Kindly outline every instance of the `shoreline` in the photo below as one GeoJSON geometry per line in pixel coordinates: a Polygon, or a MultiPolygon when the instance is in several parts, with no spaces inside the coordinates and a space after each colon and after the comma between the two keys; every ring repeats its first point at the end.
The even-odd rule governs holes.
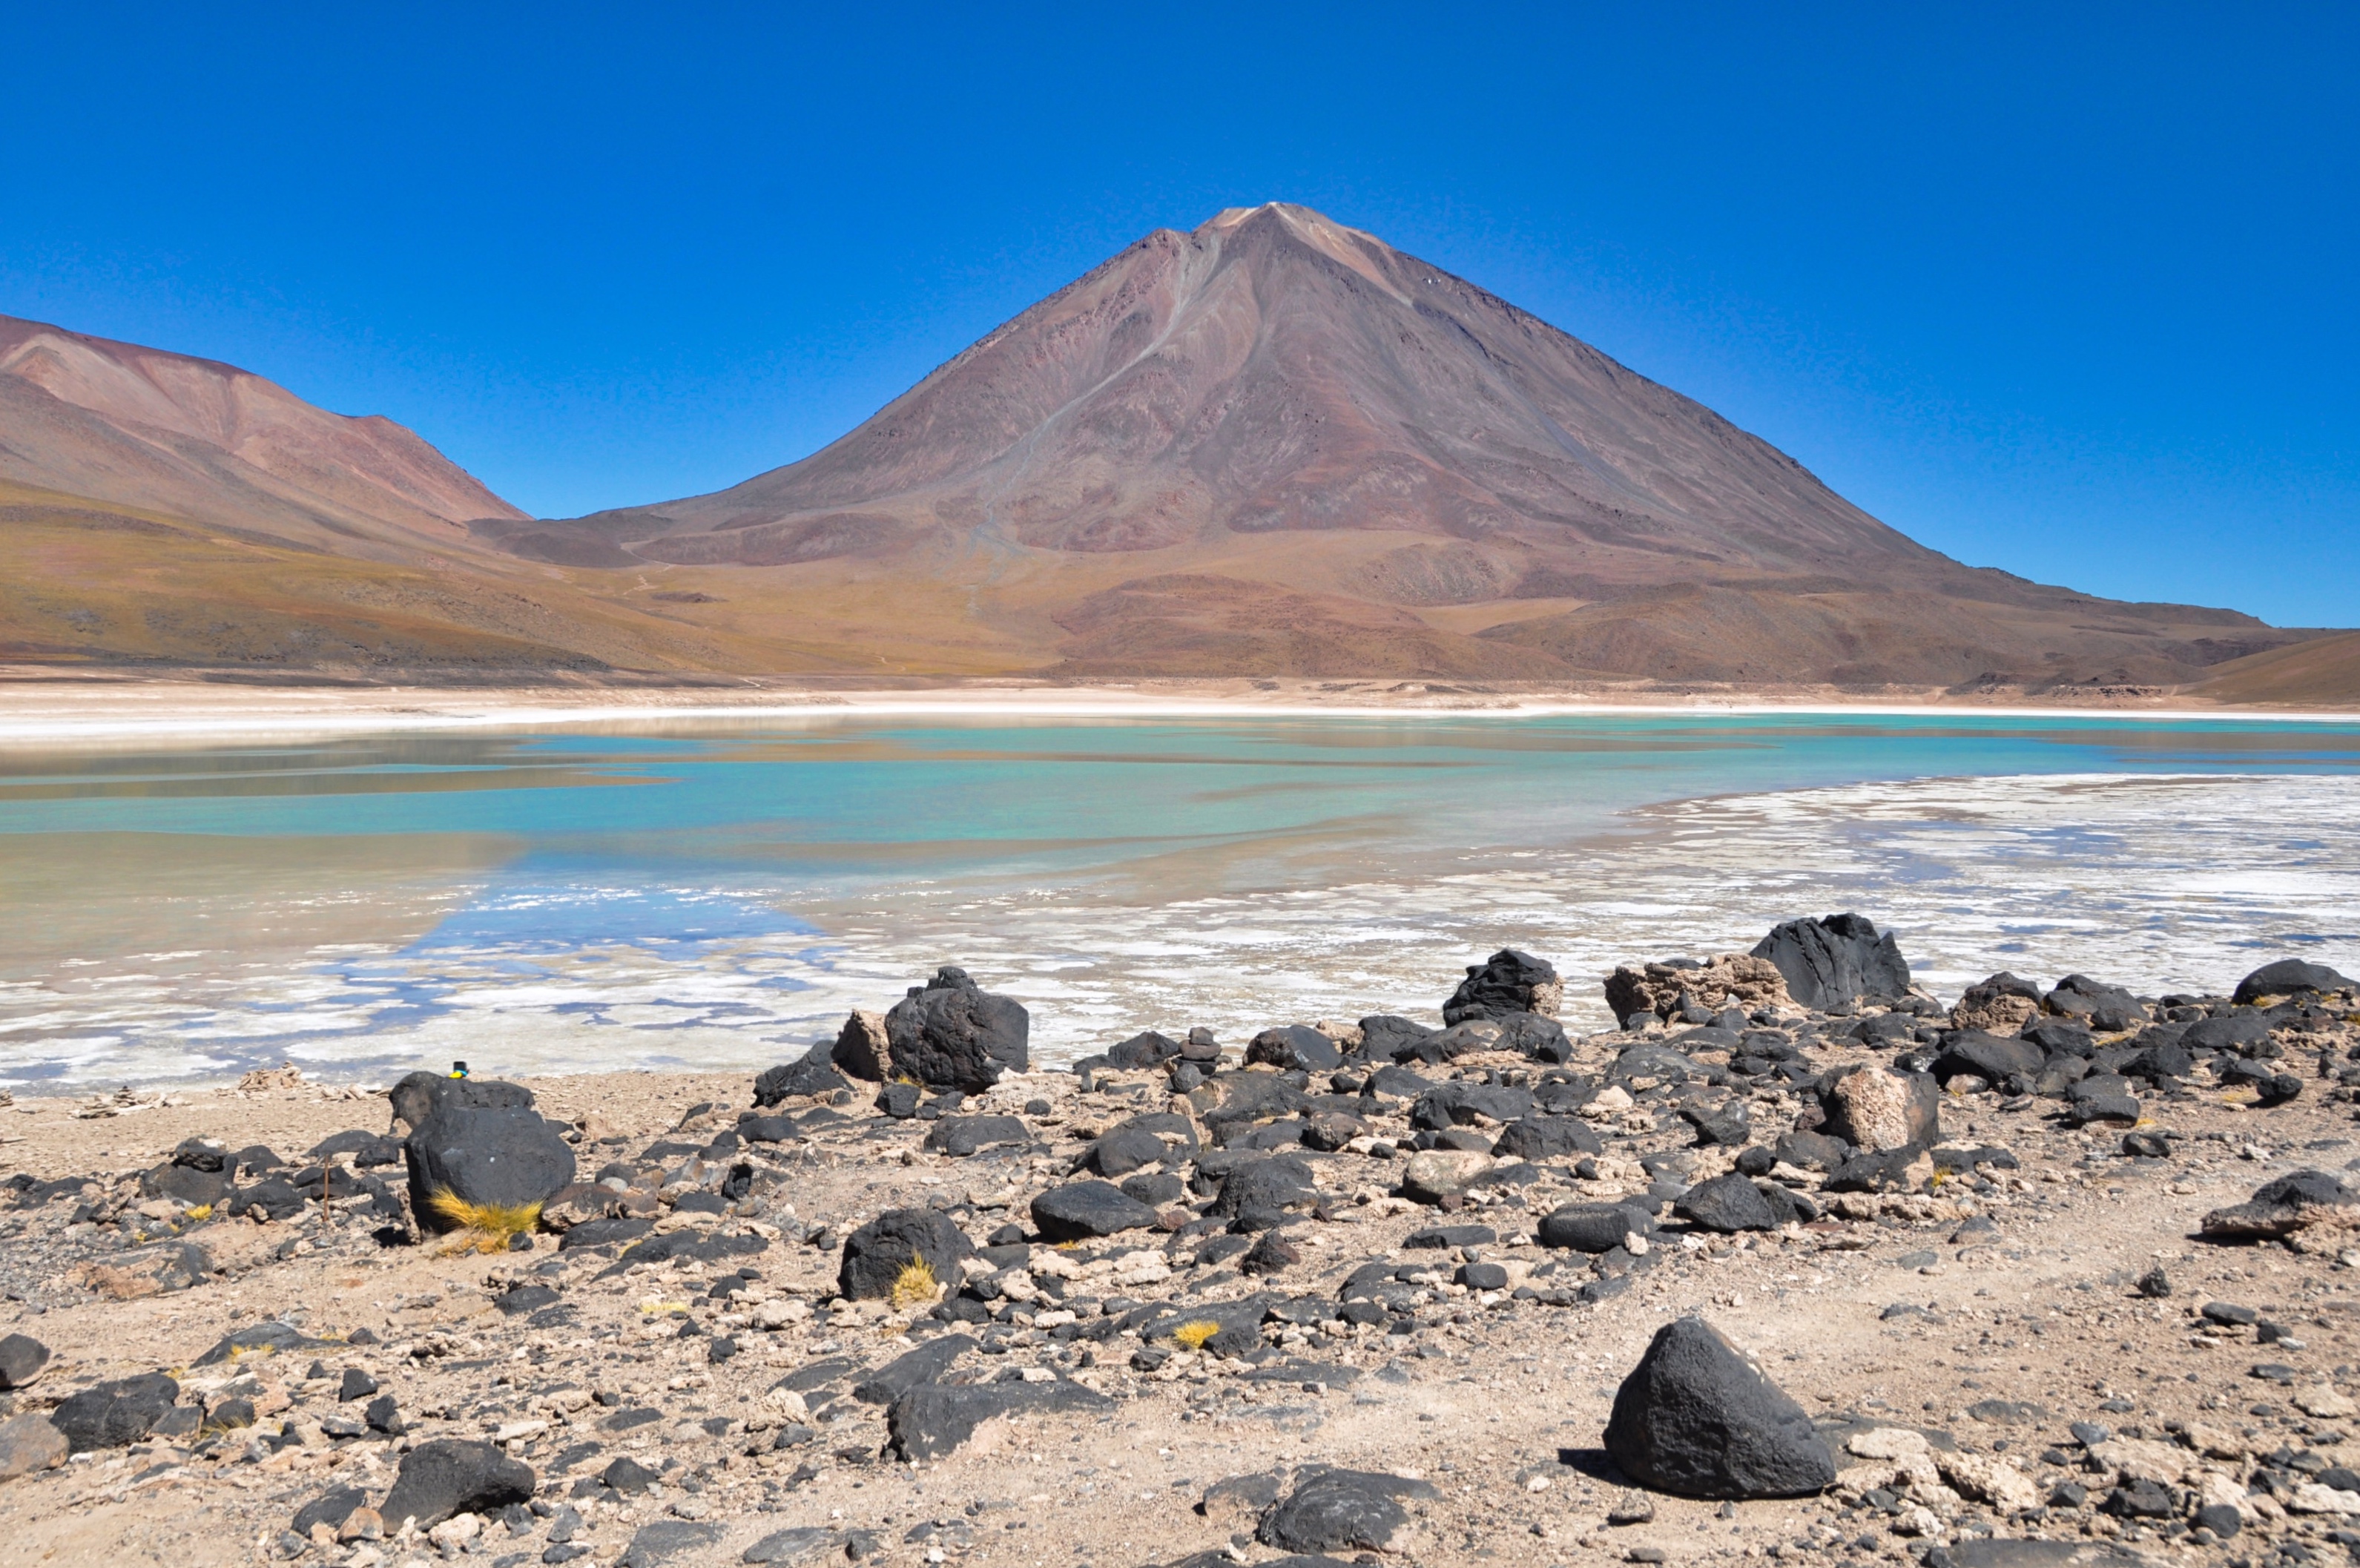
{"type": "MultiPolygon", "coordinates": [[[[1579,1036],[1553,1021],[1562,973],[1503,952],[1451,994],[1480,1010],[1443,1031],[1404,1022],[1271,1029],[1250,1043],[1142,1034],[1093,1067],[885,1077],[858,1014],[828,1048],[763,1072],[623,1071],[476,1081],[516,1110],[443,1109],[439,1077],[377,1094],[268,1071],[214,1093],[21,1100],[0,1109],[7,1387],[0,1392],[0,1522],[27,1561],[132,1559],[168,1539],[189,1568],[262,1561],[410,1568],[515,1548],[508,1562],[1162,1563],[1173,1568],[1287,1562],[1243,1542],[1353,1550],[1376,1541],[1393,1562],[1679,1562],[1707,1530],[1728,1557],[1896,1562],[1927,1542],[2141,1562],[2221,1544],[2284,1561],[2341,1515],[2354,1392],[2349,1190],[2333,1177],[2352,1096],[2331,1069],[2360,1035],[2360,996],[2341,975],[2294,975],[2334,989],[2147,999],[2086,981],[2051,992],[1989,981],[1947,1010],[1920,992],[1794,998],[1771,963],[1619,970],[1624,1028],[1579,1036]],[[1806,1486],[1735,1471],[1699,1498],[1674,1443],[1612,1438],[1674,1324],[1702,1317],[1808,1424],[1806,1486]],[[529,1156],[539,1201],[446,1234],[421,1161],[463,1129],[529,1156]],[[1338,1474],[1375,1491],[1342,1527],[1314,1508],[1338,1474]]],[[[997,1047],[964,1010],[936,1031],[955,1067],[997,1047]]]]}
{"type": "Polygon", "coordinates": [[[1751,717],[2082,718],[2158,723],[2218,721],[2314,725],[2360,722],[2360,710],[2249,708],[2209,706],[2140,706],[2123,698],[2011,703],[1920,696],[1877,699],[1808,688],[1666,696],[1659,690],[1481,687],[1422,682],[1183,680],[1064,685],[986,682],[903,687],[526,685],[478,688],[419,685],[213,685],[201,678],[121,680],[0,667],[0,748],[501,729],[542,729],[780,720],[954,718],[1100,721],[1263,718],[1433,718],[1511,720],[1576,717],[1751,717]]]}

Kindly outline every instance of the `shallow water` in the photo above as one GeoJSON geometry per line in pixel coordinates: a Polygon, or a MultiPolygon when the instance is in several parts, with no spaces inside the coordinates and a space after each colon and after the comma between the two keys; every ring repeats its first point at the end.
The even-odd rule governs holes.
{"type": "Polygon", "coordinates": [[[417,734],[291,745],[0,756],[0,1081],[81,1084],[216,1080],[283,1058],[343,1080],[466,1058],[478,1073],[767,1063],[951,961],[1032,1005],[1036,1056],[1065,1060],[1141,1028],[1208,1025],[1230,1038],[1273,1022],[1388,1011],[1430,1016],[1463,965],[1508,942],[1551,956],[1569,976],[1569,1022],[1606,1024],[1594,980],[1620,959],[1745,948],[1776,918],[1852,907],[1896,929],[1921,979],[1944,993],[2002,966],[2048,980],[2074,968],[2148,990],[2223,988],[2264,959],[2291,951],[2360,969],[2360,725],[1957,718],[1418,717],[1229,722],[710,722],[605,733],[417,734]]]}

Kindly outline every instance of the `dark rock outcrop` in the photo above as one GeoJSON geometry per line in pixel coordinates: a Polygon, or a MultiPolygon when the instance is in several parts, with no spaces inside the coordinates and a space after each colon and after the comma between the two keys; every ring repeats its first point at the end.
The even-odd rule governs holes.
{"type": "Polygon", "coordinates": [[[962,969],[945,966],[925,985],[915,988],[885,1016],[892,1068],[930,1086],[975,1092],[989,1088],[1007,1070],[1023,1071],[1028,1068],[1029,1014],[1013,999],[983,992],[962,969]]]}
{"type": "Polygon", "coordinates": [[[1779,970],[1794,1001],[1806,1007],[1824,1011],[1848,1008],[1865,996],[1899,997],[1909,993],[1911,974],[1893,936],[1879,933],[1872,921],[1855,914],[1839,914],[1818,919],[1797,919],[1781,924],[1753,948],[1750,956],[1768,960],[1779,970]]]}
{"type": "Polygon", "coordinates": [[[895,1457],[902,1462],[935,1459],[951,1453],[970,1439],[981,1424],[1022,1413],[1039,1411],[1084,1411],[1102,1409],[1109,1404],[1106,1397],[1069,1381],[1036,1384],[1020,1382],[962,1386],[924,1383],[912,1387],[893,1401],[887,1412],[888,1446],[895,1457]]]}
{"type": "Polygon", "coordinates": [[[509,1505],[530,1502],[538,1481],[532,1469],[486,1442],[439,1439],[421,1444],[403,1457],[397,1479],[378,1510],[388,1533],[399,1531],[407,1521],[422,1532],[460,1512],[497,1513],[509,1505]]]}
{"type": "Polygon", "coordinates": [[[66,1439],[72,1453],[126,1446],[148,1436],[177,1404],[180,1386],[174,1379],[160,1373],[98,1383],[66,1398],[49,1413],[49,1420],[66,1439]]]}
{"type": "Polygon", "coordinates": [[[1683,1496],[1733,1499],[1804,1496],[1820,1491],[1835,1481],[1834,1458],[1807,1413],[1719,1332],[1700,1319],[1687,1317],[1659,1329],[1638,1365],[1617,1390],[1604,1443],[1618,1467],[1642,1485],[1683,1496]]]}
{"type": "Polygon", "coordinates": [[[1043,1237],[1053,1242],[1098,1238],[1156,1224],[1157,1212],[1105,1180],[1087,1180],[1051,1189],[1034,1199],[1030,1209],[1035,1226],[1043,1237]]]}
{"type": "Polygon", "coordinates": [[[0,1338],[0,1391],[20,1389],[30,1386],[40,1375],[50,1358],[50,1353],[43,1343],[23,1333],[11,1333],[0,1338]]]}
{"type": "Polygon", "coordinates": [[[2231,1000],[2238,1005],[2251,1004],[2267,997],[2345,992],[2360,988],[2359,983],[2327,966],[2292,959],[2278,960],[2257,969],[2240,981],[2231,1000]]]}
{"type": "Polygon", "coordinates": [[[1343,1054],[1332,1039],[1314,1028],[1298,1025],[1268,1029],[1259,1034],[1249,1043],[1245,1056],[1246,1062],[1273,1065],[1284,1070],[1328,1071],[1341,1065],[1343,1054]]]}
{"type": "Polygon", "coordinates": [[[2201,1223],[2202,1234],[2217,1239],[2280,1239],[2325,1222],[2343,1223],[2360,1219],[2351,1212],[2360,1203],[2360,1196],[2330,1173],[2306,1168],[2278,1178],[2258,1188],[2245,1203],[2207,1212],[2201,1223]]]}
{"type": "Polygon", "coordinates": [[[836,1045],[823,1041],[795,1061],[770,1067],[756,1078],[753,1084],[754,1103],[764,1110],[779,1105],[792,1098],[826,1098],[850,1091],[850,1082],[838,1071],[833,1058],[836,1045]]]}
{"type": "Polygon", "coordinates": [[[967,1237],[949,1216],[933,1209],[891,1210],[855,1230],[845,1242],[837,1277],[841,1293],[848,1299],[886,1298],[912,1263],[923,1263],[938,1283],[947,1286],[957,1281],[959,1262],[973,1250],[967,1237]]]}
{"type": "Polygon", "coordinates": [[[576,1168],[574,1151],[563,1138],[561,1127],[528,1108],[480,1109],[447,1104],[425,1116],[405,1143],[412,1209],[421,1225],[437,1231],[455,1228],[461,1222],[445,1209],[452,1202],[492,1208],[519,1209],[543,1204],[574,1181],[576,1168]]]}
{"type": "Polygon", "coordinates": [[[1481,964],[1468,966],[1466,978],[1443,1004],[1442,1014],[1447,1025],[1476,1018],[1501,1019],[1513,1013],[1531,1013],[1551,1017],[1557,1014],[1562,997],[1562,980],[1549,962],[1516,949],[1501,949],[1481,964]]]}
{"type": "Polygon", "coordinates": [[[1400,1500],[1404,1497],[1433,1498],[1440,1495],[1430,1483],[1382,1473],[1326,1469],[1307,1473],[1262,1519],[1255,1534],[1263,1544],[1290,1552],[1306,1553],[1336,1551],[1393,1552],[1406,1544],[1408,1516],[1400,1500]]]}

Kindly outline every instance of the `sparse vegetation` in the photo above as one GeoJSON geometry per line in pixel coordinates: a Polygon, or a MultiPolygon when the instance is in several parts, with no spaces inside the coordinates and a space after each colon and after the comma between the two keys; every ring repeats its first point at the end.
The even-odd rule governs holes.
{"type": "Polygon", "coordinates": [[[914,1256],[896,1277],[888,1297],[889,1305],[897,1311],[932,1303],[940,1297],[943,1288],[931,1266],[922,1257],[914,1256]]]}
{"type": "Polygon", "coordinates": [[[457,1249],[490,1253],[508,1249],[514,1236],[533,1232],[539,1223],[542,1204],[498,1205],[473,1203],[447,1190],[439,1190],[429,1196],[428,1206],[434,1215],[453,1226],[453,1240],[457,1249]]]}
{"type": "Polygon", "coordinates": [[[1175,1343],[1189,1350],[1199,1350],[1220,1331],[1220,1325],[1216,1320],[1194,1320],[1173,1330],[1171,1337],[1175,1343]]]}

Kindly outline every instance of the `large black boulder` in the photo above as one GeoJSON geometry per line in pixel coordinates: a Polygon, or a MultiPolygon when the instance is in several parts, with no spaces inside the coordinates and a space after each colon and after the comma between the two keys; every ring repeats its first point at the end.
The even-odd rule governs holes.
{"type": "Polygon", "coordinates": [[[1107,1181],[1085,1179],[1046,1190],[1033,1200],[1030,1210],[1036,1228],[1046,1240],[1056,1242],[1098,1238],[1155,1224],[1158,1212],[1107,1181]]]}
{"type": "Polygon", "coordinates": [[[1261,1519],[1256,1537],[1264,1544],[1288,1552],[1307,1553],[1341,1550],[1383,1552],[1399,1549],[1407,1521],[1401,1497],[1436,1498],[1440,1495],[1430,1483],[1387,1474],[1322,1468],[1307,1475],[1261,1519]]]}
{"type": "Polygon", "coordinates": [[[913,1262],[923,1262],[945,1286],[956,1282],[958,1263],[972,1250],[967,1237],[949,1216],[933,1209],[891,1210],[857,1229],[845,1241],[839,1270],[839,1290],[848,1299],[879,1299],[890,1296],[897,1280],[913,1262]]]}
{"type": "Polygon", "coordinates": [[[1562,980],[1549,962],[1516,949],[1501,949],[1481,964],[1467,966],[1467,976],[1443,1005],[1442,1014],[1446,1025],[1478,1018],[1499,1020],[1516,1012],[1555,1016],[1562,996],[1562,980]]]}
{"type": "Polygon", "coordinates": [[[403,1457],[397,1478],[378,1511],[388,1532],[399,1531],[407,1520],[421,1532],[461,1512],[497,1513],[510,1505],[530,1502],[538,1482],[533,1470],[486,1442],[440,1438],[421,1444],[403,1457]]]}
{"type": "Polygon", "coordinates": [[[179,1383],[160,1373],[98,1383],[68,1398],[49,1413],[50,1421],[68,1441],[70,1453],[126,1446],[146,1437],[178,1402],[179,1383]]]}
{"type": "Polygon", "coordinates": [[[388,1091],[393,1120],[415,1128],[435,1111],[446,1107],[481,1110],[526,1109],[533,1105],[532,1092],[523,1086],[497,1080],[456,1079],[420,1069],[405,1075],[388,1091]]]}
{"type": "Polygon", "coordinates": [[[1685,1317],[1660,1329],[1638,1365],[1616,1392],[1604,1444],[1618,1467],[1643,1486],[1691,1497],[1738,1499],[1805,1496],[1821,1491],[1835,1481],[1834,1458],[1807,1413],[1718,1332],[1700,1319],[1685,1317]]]}
{"type": "Polygon", "coordinates": [[[925,986],[914,987],[885,1017],[893,1069],[930,1086],[976,1092],[991,1087],[1008,1070],[1024,1071],[1028,1067],[1029,1014],[1013,999],[983,992],[962,969],[945,966],[925,986]]]}
{"type": "Polygon", "coordinates": [[[574,1148],[564,1141],[560,1125],[527,1108],[479,1109],[446,1104],[419,1123],[404,1145],[412,1210],[421,1226],[435,1232],[457,1228],[461,1222],[441,1209],[450,1201],[491,1208],[519,1209],[544,1203],[574,1180],[576,1165],[574,1148]]]}
{"type": "Polygon", "coordinates": [[[1880,935],[1871,920],[1848,912],[1818,919],[1795,919],[1777,926],[1752,949],[1752,957],[1768,959],[1780,972],[1793,999],[1807,1008],[1826,1011],[1847,1007],[1865,996],[1898,997],[1907,994],[1912,982],[1909,969],[1891,934],[1880,935]]]}
{"type": "Polygon", "coordinates": [[[2354,990],[2356,982],[2330,967],[2292,959],[2275,961],[2247,974],[2235,989],[2232,1001],[2243,1006],[2267,997],[2312,992],[2326,992],[2354,990]]]}

